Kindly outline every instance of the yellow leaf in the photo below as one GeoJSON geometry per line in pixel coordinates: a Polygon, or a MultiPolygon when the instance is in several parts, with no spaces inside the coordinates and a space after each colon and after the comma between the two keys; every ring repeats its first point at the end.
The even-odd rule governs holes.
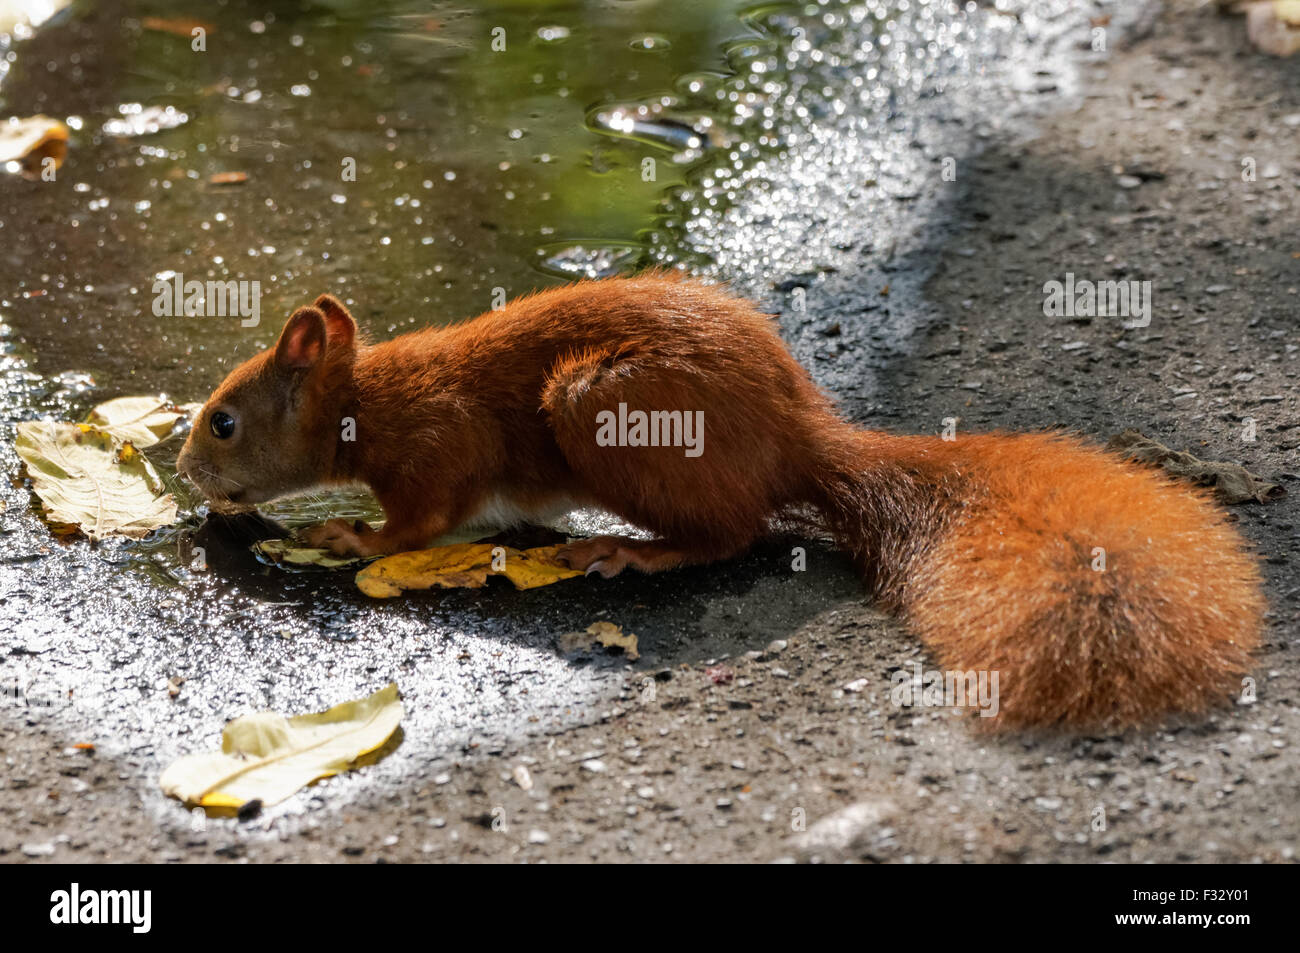
{"type": "Polygon", "coordinates": [[[99,405],[90,412],[85,423],[131,443],[137,448],[147,447],[167,437],[178,422],[192,416],[201,408],[200,404],[176,405],[163,395],[121,397],[99,405]]]}
{"type": "Polygon", "coordinates": [[[1274,0],[1273,7],[1279,19],[1293,27],[1300,27],[1300,0],[1274,0]]]}
{"type": "Polygon", "coordinates": [[[562,546],[557,546],[541,547],[520,551],[512,549],[507,550],[503,574],[520,590],[529,589],[552,584],[560,580],[584,575],[582,571],[572,569],[557,562],[554,557],[562,546]]]}
{"type": "Polygon", "coordinates": [[[451,546],[395,555],[381,559],[361,570],[356,577],[356,582],[361,591],[373,597],[384,598],[399,595],[404,589],[453,588],[479,588],[485,583],[491,560],[491,546],[487,544],[458,544],[451,546]]]}
{"type": "Polygon", "coordinates": [[[43,160],[49,158],[53,160],[53,166],[56,170],[62,165],[66,152],[69,133],[63,123],[49,117],[39,115],[26,118],[12,117],[0,123],[0,167],[8,167],[10,162],[15,164],[12,170],[20,172],[25,178],[39,179],[44,168],[43,160]]]}
{"type": "Polygon", "coordinates": [[[521,550],[484,543],[470,544],[465,543],[385,557],[362,569],[355,579],[360,590],[376,599],[397,596],[403,591],[434,588],[478,588],[484,585],[489,575],[504,575],[519,589],[534,588],[583,574],[557,564],[554,559],[558,546],[521,550]],[[494,561],[503,566],[499,574],[493,567],[494,561]]]}
{"type": "Polygon", "coordinates": [[[117,534],[140,539],[152,530],[175,522],[177,507],[152,465],[129,442],[123,443],[110,434],[90,426],[50,421],[31,421],[18,424],[15,445],[48,518],[58,532],[75,527],[94,540],[117,534]]]}
{"type": "Polygon", "coordinates": [[[635,661],[639,659],[638,638],[635,634],[623,632],[619,625],[605,621],[599,621],[592,624],[583,632],[573,632],[562,634],[557,640],[561,652],[567,654],[572,652],[587,651],[596,643],[606,647],[615,647],[623,649],[628,658],[635,661]]]}
{"type": "Polygon", "coordinates": [[[164,396],[120,397],[93,408],[84,423],[41,421],[20,423],[15,445],[55,533],[62,535],[80,530],[93,539],[114,535],[142,538],[152,530],[176,522],[176,504],[149,461],[138,451],[168,436],[176,424],[197,412],[199,404],[175,405],[164,396]]]}
{"type": "Polygon", "coordinates": [[[180,758],[164,771],[159,782],[164,793],[191,806],[202,806],[211,813],[229,813],[256,799],[266,807],[281,802],[305,785],[352,768],[358,759],[383,747],[395,733],[405,712],[395,682],[365,698],[343,703],[322,712],[288,718],[270,710],[243,716],[228,723],[222,733],[222,751],[194,754],[180,758]]]}
{"type": "MultiPolygon", "coordinates": [[[[375,557],[338,557],[326,549],[307,546],[300,541],[296,535],[287,538],[262,540],[252,544],[251,549],[262,562],[293,569],[312,567],[335,569],[358,565],[375,557]]],[[[444,547],[457,543],[475,542],[485,534],[480,530],[461,530],[441,536],[431,544],[430,548],[444,547]]],[[[374,523],[371,528],[379,528],[374,523]]]]}

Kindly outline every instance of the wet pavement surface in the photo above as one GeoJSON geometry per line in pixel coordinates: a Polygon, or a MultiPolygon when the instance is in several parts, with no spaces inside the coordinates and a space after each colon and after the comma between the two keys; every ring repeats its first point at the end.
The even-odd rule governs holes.
{"type": "MultiPolygon", "coordinates": [[[[601,32],[541,15],[505,26],[529,53],[486,67],[481,46],[494,17],[446,10],[434,26],[404,17],[298,23],[224,13],[200,77],[107,3],[23,39],[1,90],[8,111],[84,117],[58,184],[0,182],[5,424],[0,459],[13,475],[12,423],[47,413],[70,419],[112,395],[161,391],[198,401],[229,367],[271,341],[286,310],[326,289],[344,295],[374,337],[483,310],[496,286],[518,294],[576,268],[668,261],[728,280],[778,314],[791,348],[858,421],[929,433],[953,415],[972,428],[1064,425],[1102,438],[1128,425],[1205,456],[1239,460],[1295,489],[1295,230],[1300,92],[1282,65],[1235,54],[1231,21],[1152,20],[1145,5],[1078,10],[1034,3],[1018,18],[912,4],[882,43],[872,20],[890,4],[807,14],[715,10],[670,29],[645,10],[601,32]],[[1164,316],[1143,332],[1044,319],[1041,283],[1068,270],[1154,278],[1164,316]],[[150,309],[154,277],[171,272],[262,280],[264,320],[156,318],[150,309]],[[91,135],[125,103],[170,99],[191,117],[178,129],[125,141],[91,135]],[[1248,150],[1277,174],[1243,196],[1239,159],[1248,150]],[[1134,191],[1116,185],[1116,170],[1144,165],[1164,171],[1134,191]],[[1092,18],[1112,14],[1107,52],[1091,51],[1092,18]],[[574,69],[576,47],[628,70],[574,69]],[[208,176],[246,169],[247,184],[214,188],[208,176]],[[338,181],[339,154],[358,157],[358,181],[338,181]],[[1259,442],[1237,439],[1245,415],[1259,418],[1259,442]],[[122,44],[74,43],[122,28],[122,44]],[[644,156],[656,159],[657,181],[641,180],[644,156]],[[217,50],[222,35],[239,30],[238,49],[217,50]],[[1164,89],[1201,84],[1185,102],[1164,89]]],[[[1294,499],[1237,511],[1266,558],[1275,619],[1260,669],[1260,701],[1202,722],[1124,738],[987,740],[951,713],[890,708],[889,674],[922,655],[905,630],[867,607],[846,561],[816,542],[779,540],[725,566],[516,592],[499,586],[371,603],[340,573],[284,573],[253,561],[238,530],[211,523],[188,497],[182,527],[143,544],[57,543],[33,515],[28,492],[17,481],[0,489],[0,639],[5,681],[23,690],[0,715],[0,739],[13,798],[0,811],[0,856],[10,860],[469,859],[1279,860],[1295,855],[1296,758],[1294,499]],[[250,822],[194,818],[156,789],[157,773],[178,754],[216,746],[223,722],[249,710],[311,711],[367,693],[395,679],[408,706],[402,745],[380,764],[320,784],[250,822]],[[554,638],[603,618],[639,635],[642,659],[561,657],[554,638]],[[798,832],[855,804],[860,809],[825,842],[798,832]],[[179,554],[194,533],[209,552],[208,572],[188,570],[179,554]],[[791,573],[791,545],[810,545],[808,571],[791,573]]],[[[290,505],[271,513],[291,526],[320,512],[290,505]]]]}

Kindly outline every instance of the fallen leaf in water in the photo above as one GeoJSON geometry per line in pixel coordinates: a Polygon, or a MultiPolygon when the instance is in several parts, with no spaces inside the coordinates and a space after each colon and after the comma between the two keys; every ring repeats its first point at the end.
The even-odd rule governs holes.
{"type": "Polygon", "coordinates": [[[209,177],[208,182],[214,185],[229,185],[245,183],[249,177],[247,173],[239,171],[232,171],[213,174],[209,177]]]}
{"type": "Polygon", "coordinates": [[[1133,429],[1127,429],[1109,440],[1107,448],[1127,458],[1160,467],[1173,476],[1207,486],[1212,486],[1217,497],[1222,503],[1233,504],[1251,501],[1262,503],[1284,496],[1286,491],[1280,484],[1270,483],[1251,473],[1239,464],[1201,460],[1189,453],[1173,450],[1133,429]]]}
{"type": "Polygon", "coordinates": [[[0,124],[0,162],[8,171],[21,173],[26,178],[39,179],[45,158],[52,159],[55,170],[62,165],[67,152],[68,129],[62,122],[42,115],[25,118],[11,117],[0,124]]]}
{"type": "Polygon", "coordinates": [[[621,648],[630,660],[639,660],[638,638],[635,634],[623,632],[621,626],[605,621],[599,621],[587,627],[586,631],[565,633],[557,637],[557,644],[562,654],[589,651],[596,643],[608,648],[621,648]]]}
{"type": "Polygon", "coordinates": [[[164,793],[192,807],[201,806],[211,814],[231,815],[255,801],[266,807],[279,803],[306,785],[357,766],[357,760],[384,747],[397,730],[404,711],[395,682],[365,698],[339,704],[323,712],[290,717],[271,711],[245,715],[228,723],[222,733],[222,752],[197,753],[180,758],[166,769],[158,781],[164,793]]]}
{"type": "Polygon", "coordinates": [[[356,577],[357,586],[366,594],[378,598],[394,597],[403,591],[435,588],[480,588],[490,575],[504,575],[519,589],[533,588],[584,574],[554,562],[557,546],[522,550],[485,543],[461,543],[382,558],[361,570],[356,577]]]}
{"type": "Polygon", "coordinates": [[[161,478],[135,446],[93,426],[51,421],[32,421],[18,424],[15,446],[55,533],[64,534],[78,530],[94,540],[114,535],[141,538],[154,529],[175,523],[177,508],[174,498],[165,491],[161,478]]]}
{"type": "Polygon", "coordinates": [[[193,416],[203,405],[196,403],[176,405],[164,395],[121,397],[104,403],[94,408],[87,417],[85,423],[125,441],[130,441],[137,448],[147,447],[169,436],[176,424],[193,416]]]}

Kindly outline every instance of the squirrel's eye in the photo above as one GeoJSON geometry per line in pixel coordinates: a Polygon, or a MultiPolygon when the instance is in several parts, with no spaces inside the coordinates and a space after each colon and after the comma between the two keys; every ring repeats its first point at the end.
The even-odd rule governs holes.
{"type": "Polygon", "coordinates": [[[234,418],[228,414],[223,412],[216,412],[211,415],[210,422],[210,428],[213,435],[220,439],[226,439],[234,434],[236,423],[234,418]]]}

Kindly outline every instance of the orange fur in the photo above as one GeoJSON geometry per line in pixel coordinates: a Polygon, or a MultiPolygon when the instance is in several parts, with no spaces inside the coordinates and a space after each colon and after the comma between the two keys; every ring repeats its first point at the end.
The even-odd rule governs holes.
{"type": "Polygon", "coordinates": [[[376,345],[360,344],[347,309],[327,295],[292,317],[277,347],[237,368],[207,402],[182,455],[179,468],[212,496],[253,503],[321,483],[366,482],[389,516],[381,531],[332,521],[309,536],[339,553],[377,554],[416,548],[498,499],[527,514],[569,504],[598,506],[656,534],[653,542],[604,537],[572,544],[564,556],[574,566],[611,575],[628,566],[648,571],[722,559],[747,549],[778,517],[801,518],[811,509],[856,560],[873,591],[906,616],[945,668],[1000,671],[1000,726],[1123,727],[1176,711],[1201,711],[1236,687],[1259,637],[1263,607],[1257,565],[1219,512],[1199,494],[1066,436],[986,434],[946,440],[863,431],[844,421],[786,349],[769,318],[723,290],[664,273],[549,289],[455,326],[416,332],[376,345]],[[705,412],[704,454],[692,459],[678,447],[600,446],[596,416],[622,402],[632,409],[705,412]],[[240,420],[234,437],[217,439],[208,424],[218,410],[240,420]],[[356,420],[356,442],[339,440],[342,419],[356,420]],[[1097,549],[1105,550],[1106,571],[1093,571],[1097,549]]]}

